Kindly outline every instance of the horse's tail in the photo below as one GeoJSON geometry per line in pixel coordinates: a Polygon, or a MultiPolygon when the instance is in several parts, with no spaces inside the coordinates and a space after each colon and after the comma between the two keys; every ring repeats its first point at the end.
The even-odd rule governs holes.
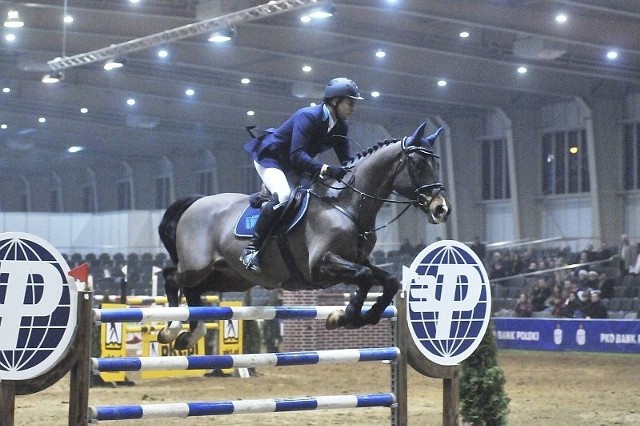
{"type": "Polygon", "coordinates": [[[203,197],[202,195],[192,195],[180,199],[171,204],[166,210],[158,227],[158,231],[160,239],[168,252],[175,266],[178,264],[178,258],[176,244],[176,234],[178,222],[186,210],[196,201],[203,197]]]}

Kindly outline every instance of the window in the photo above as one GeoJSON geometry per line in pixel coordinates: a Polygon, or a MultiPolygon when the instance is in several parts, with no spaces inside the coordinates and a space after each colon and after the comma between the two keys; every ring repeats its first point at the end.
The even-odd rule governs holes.
{"type": "Polygon", "coordinates": [[[242,190],[245,193],[250,194],[259,191],[261,187],[262,182],[254,166],[254,165],[241,167],[241,181],[243,185],[242,190]]]}
{"type": "Polygon", "coordinates": [[[52,212],[62,212],[62,200],[60,187],[55,189],[50,190],[50,200],[49,211],[52,212]]]}
{"type": "Polygon", "coordinates": [[[624,129],[623,151],[624,159],[624,190],[640,190],[640,123],[634,123],[632,124],[625,124],[624,129]]]}
{"type": "Polygon", "coordinates": [[[501,139],[488,139],[482,141],[482,196],[484,200],[491,200],[510,199],[509,169],[508,164],[507,145],[505,140],[501,139]]]}
{"type": "Polygon", "coordinates": [[[117,199],[118,207],[117,205],[118,210],[130,210],[133,208],[132,201],[132,195],[131,184],[129,180],[125,180],[118,183],[117,192],[117,199]]]}
{"type": "Polygon", "coordinates": [[[215,193],[214,184],[214,171],[204,171],[196,173],[197,183],[197,193],[204,195],[210,195],[215,193]]]}
{"type": "Polygon", "coordinates": [[[156,194],[155,201],[156,199],[155,206],[156,209],[162,209],[168,207],[171,201],[171,177],[157,177],[155,181],[156,194]]]}
{"type": "Polygon", "coordinates": [[[82,187],[82,204],[83,212],[93,213],[97,211],[97,204],[95,194],[95,188],[91,185],[87,185],[82,187]]]}
{"type": "Polygon", "coordinates": [[[542,135],[542,192],[547,195],[581,193],[590,192],[590,186],[588,160],[588,153],[585,130],[568,130],[562,131],[547,132],[542,135]]]}

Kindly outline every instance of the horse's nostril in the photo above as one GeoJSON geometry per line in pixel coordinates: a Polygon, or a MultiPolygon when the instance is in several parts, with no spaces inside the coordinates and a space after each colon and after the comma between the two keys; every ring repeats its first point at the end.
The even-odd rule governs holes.
{"type": "Polygon", "coordinates": [[[447,209],[443,206],[441,205],[439,205],[435,207],[434,212],[435,216],[439,217],[443,216],[447,213],[447,209]]]}

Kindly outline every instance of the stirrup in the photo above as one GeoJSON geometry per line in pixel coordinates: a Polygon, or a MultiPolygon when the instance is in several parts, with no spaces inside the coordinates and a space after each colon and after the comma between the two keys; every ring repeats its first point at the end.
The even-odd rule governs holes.
{"type": "Polygon", "coordinates": [[[260,267],[258,263],[258,251],[254,249],[249,248],[245,248],[241,256],[240,255],[240,260],[247,269],[257,273],[261,272],[260,271],[260,267]]]}

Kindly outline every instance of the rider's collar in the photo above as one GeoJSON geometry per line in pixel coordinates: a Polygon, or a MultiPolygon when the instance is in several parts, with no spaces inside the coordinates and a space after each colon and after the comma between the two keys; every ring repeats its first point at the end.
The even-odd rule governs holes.
{"type": "Polygon", "coordinates": [[[329,110],[326,104],[323,103],[322,107],[323,109],[323,121],[328,121],[328,128],[327,132],[331,131],[331,129],[335,126],[336,122],[331,115],[329,110]]]}

